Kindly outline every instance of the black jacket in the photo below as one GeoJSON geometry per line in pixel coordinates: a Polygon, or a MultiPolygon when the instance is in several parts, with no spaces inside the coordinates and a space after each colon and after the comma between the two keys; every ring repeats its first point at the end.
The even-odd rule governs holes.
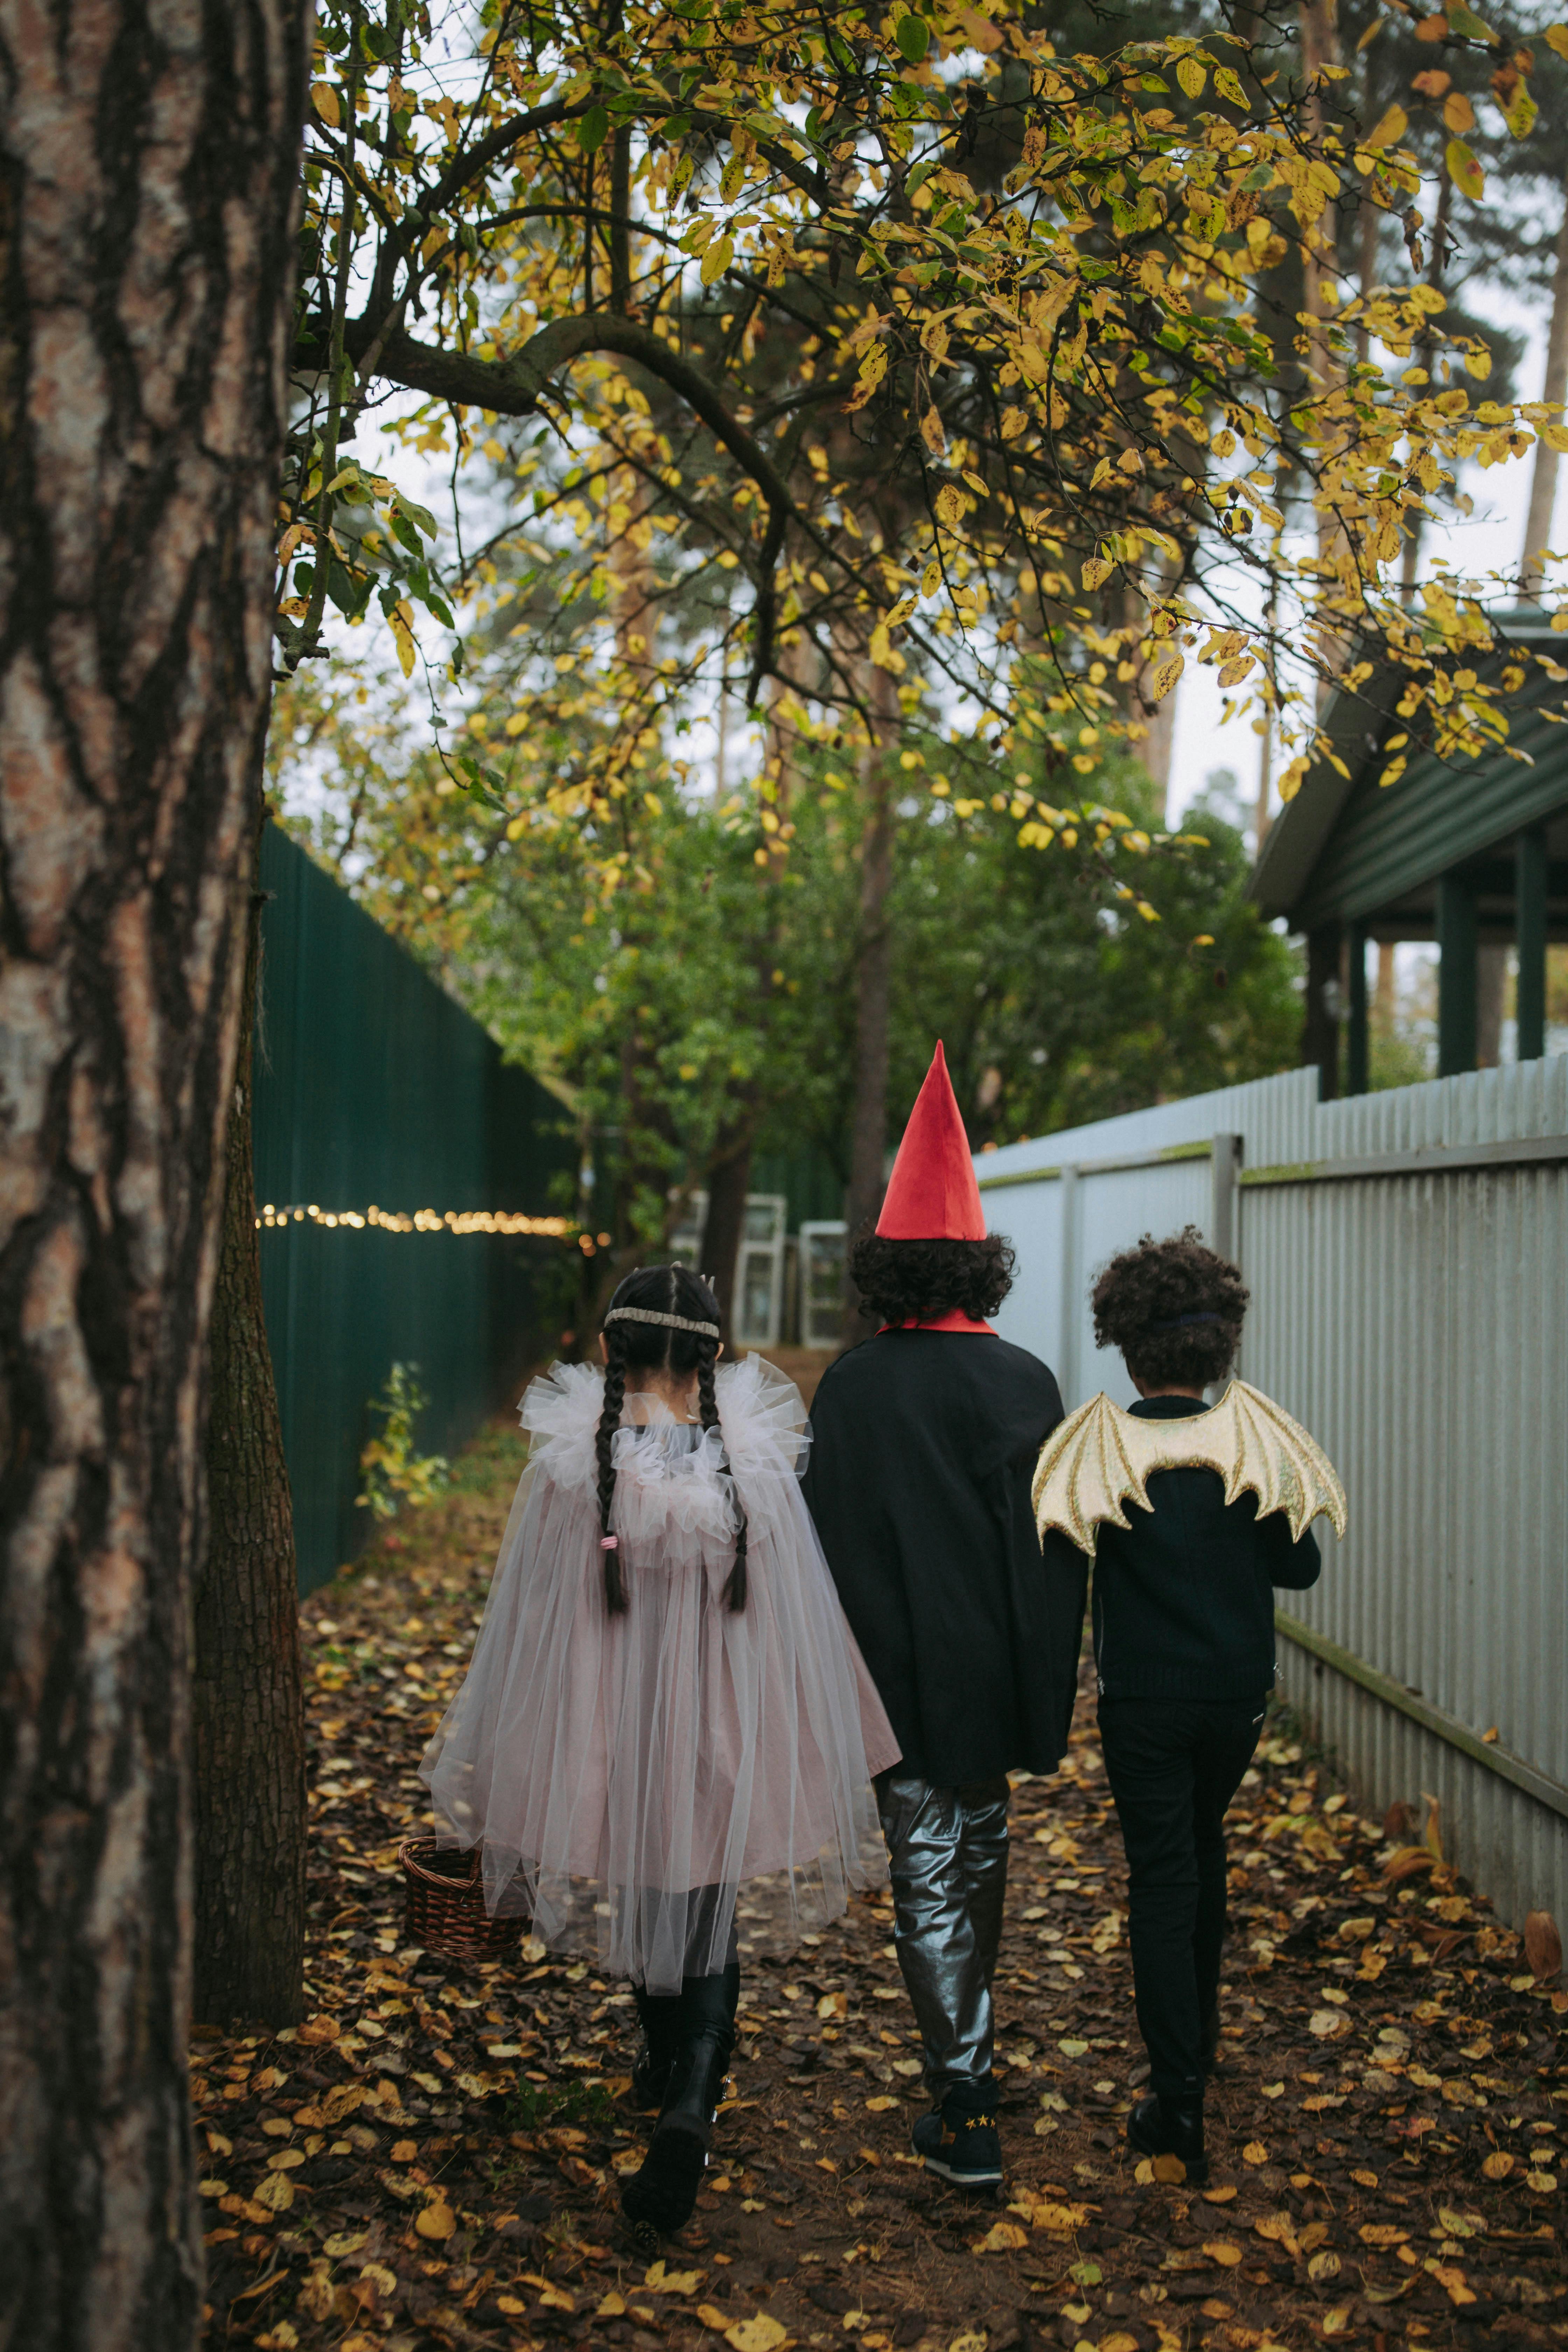
{"type": "Polygon", "coordinates": [[[901,1770],[944,1786],[991,1778],[1011,1769],[1054,1769],[1067,1744],[1083,1618],[1087,1566],[1081,1555],[1046,1577],[1028,1494],[1038,1447],[1063,1414],[1056,1379],[1035,1357],[993,1335],[901,1329],[879,1333],[844,1355],[825,1372],[811,1410],[813,1441],[805,1489],[843,1605],[902,1748],[901,1770]]]}
{"type": "MultiPolygon", "coordinates": [[[[1316,1582],[1321,1567],[1318,1544],[1310,1529],[1293,1544],[1284,1513],[1257,1517],[1257,1496],[1247,1492],[1227,1507],[1221,1475],[1205,1467],[1155,1472],[1147,1481],[1151,1511],[1128,1504],[1129,1530],[1104,1522],[1098,1528],[1092,1596],[1094,1637],[1100,1696],[1114,1698],[1245,1700],[1266,1694],[1275,1679],[1274,1586],[1305,1589],[1316,1582]]],[[[1070,1594],[1084,1557],[1058,1529],[1047,1529],[1044,1556],[1047,1569],[1070,1594]]],[[[1140,1418],[1177,1418],[1205,1411],[1198,1400],[1167,1396],[1139,1401],[1130,1410],[1140,1418]]]]}

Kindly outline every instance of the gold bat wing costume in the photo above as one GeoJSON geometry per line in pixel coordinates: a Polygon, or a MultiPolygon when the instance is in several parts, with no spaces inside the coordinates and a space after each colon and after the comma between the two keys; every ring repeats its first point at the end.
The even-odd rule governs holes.
{"type": "Polygon", "coordinates": [[[1033,1481],[1032,1496],[1039,1533],[1054,1526],[1092,1558],[1097,1524],[1107,1520],[1127,1529],[1124,1499],[1151,1510],[1146,1480],[1157,1470],[1199,1466],[1216,1470],[1224,1479],[1227,1505],[1246,1490],[1257,1493],[1258,1517],[1283,1510],[1297,1541],[1319,1514],[1327,1515],[1339,1537],[1346,1533],[1347,1509],[1343,1486],[1330,1460],[1307,1431],[1264,1393],[1235,1379],[1214,1407],[1186,1417],[1151,1419],[1135,1416],[1101,1393],[1068,1415],[1042,1449],[1033,1481]]]}

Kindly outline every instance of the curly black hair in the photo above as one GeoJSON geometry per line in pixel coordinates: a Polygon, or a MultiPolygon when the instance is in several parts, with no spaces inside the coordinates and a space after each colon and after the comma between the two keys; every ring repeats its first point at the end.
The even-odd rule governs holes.
{"type": "MultiPolygon", "coordinates": [[[[680,1381],[697,1375],[700,1425],[705,1430],[721,1428],[714,1380],[719,1338],[660,1324],[618,1320],[604,1324],[603,1334],[606,1358],[604,1403],[596,1432],[597,1490],[602,1536],[609,1538],[616,1481],[612,1444],[622,1417],[626,1370],[666,1371],[680,1381]]],[[[721,1318],[718,1299],[710,1286],[687,1267],[672,1265],[637,1270],[621,1281],[609,1307],[643,1308],[718,1327],[721,1318]]],[[[745,1610],[747,1596],[748,1522],[737,1486],[733,1493],[738,1522],[733,1568],[725,1586],[725,1603],[732,1612],[745,1610]]],[[[605,1602],[611,1615],[626,1612],[627,1601],[618,1545],[603,1552],[605,1602]]]]}
{"type": "Polygon", "coordinates": [[[1237,1266],[1207,1247],[1197,1227],[1188,1224],[1181,1233],[1157,1242],[1146,1233],[1134,1246],[1112,1258],[1097,1277],[1091,1296],[1097,1345],[1117,1347],[1122,1352],[1130,1374],[1152,1387],[1204,1387],[1225,1377],[1234,1359],[1250,1295],[1237,1266]]]}
{"type": "Polygon", "coordinates": [[[850,1276],[862,1297],[862,1313],[888,1325],[923,1320],[954,1309],[980,1320],[993,1315],[1011,1289],[1016,1255],[1006,1237],[992,1234],[980,1240],[900,1240],[882,1237],[868,1227],[857,1237],[849,1257],[850,1276]]]}

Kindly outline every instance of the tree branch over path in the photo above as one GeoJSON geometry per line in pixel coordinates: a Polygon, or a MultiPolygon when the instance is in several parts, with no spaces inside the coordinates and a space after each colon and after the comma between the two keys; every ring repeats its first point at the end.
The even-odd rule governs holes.
{"type": "Polygon", "coordinates": [[[702,375],[649,327],[614,312],[594,312],[551,322],[505,360],[489,361],[468,353],[426,344],[401,329],[386,334],[363,318],[345,326],[343,342],[351,359],[376,349],[376,366],[384,377],[445,401],[518,417],[537,414],[560,373],[575,360],[592,354],[611,354],[637,363],[660,380],[702,421],[763,494],[771,514],[758,564],[756,635],[748,699],[752,701],[772,664],[777,598],[773,575],[790,520],[805,523],[786,482],[766,453],[702,375]]]}

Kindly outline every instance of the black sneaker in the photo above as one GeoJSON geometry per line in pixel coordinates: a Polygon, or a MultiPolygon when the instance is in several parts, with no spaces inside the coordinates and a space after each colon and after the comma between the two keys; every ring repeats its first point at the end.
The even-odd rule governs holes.
{"type": "Polygon", "coordinates": [[[1152,2158],[1173,2155],[1184,2164],[1185,2180],[1193,2186],[1204,2186],[1208,2177],[1205,2144],[1202,2082],[1173,2101],[1152,2094],[1135,2102],[1127,2118],[1126,2134],[1129,2145],[1139,2153],[1152,2158]]]}
{"type": "Polygon", "coordinates": [[[940,2106],[915,2123],[912,2134],[913,2146],[927,2168],[954,2185],[970,2189],[994,2188],[1001,2184],[1004,2175],[994,2101],[988,2098],[984,2107],[963,2093],[950,2093],[940,2106]]]}

